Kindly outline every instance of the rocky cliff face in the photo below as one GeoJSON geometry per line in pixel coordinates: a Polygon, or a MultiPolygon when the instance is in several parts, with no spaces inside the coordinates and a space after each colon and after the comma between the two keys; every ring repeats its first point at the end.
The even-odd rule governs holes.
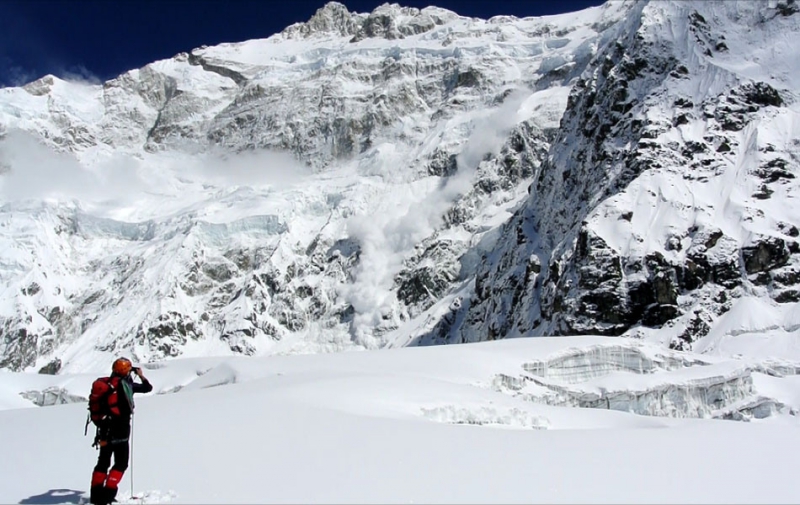
{"type": "Polygon", "coordinates": [[[22,87],[0,89],[0,161],[3,167],[0,333],[0,368],[48,371],[92,369],[120,352],[144,361],[180,356],[329,351],[555,334],[592,333],[643,336],[682,349],[706,335],[737,298],[760,297],[781,305],[798,303],[798,213],[790,202],[796,186],[796,52],[784,39],[798,29],[795,2],[779,2],[762,9],[752,4],[725,2],[610,2],[602,7],[556,17],[469,19],[439,8],[413,9],[387,4],[368,14],[351,13],[341,4],[329,3],[312,18],[267,39],[202,48],[124,74],[98,87],[46,77],[22,87]]]}
{"type": "Polygon", "coordinates": [[[780,305],[798,302],[798,211],[784,199],[797,191],[797,129],[786,121],[796,117],[797,74],[791,67],[796,53],[782,42],[783,34],[798,30],[798,18],[789,4],[763,10],[752,5],[709,2],[701,4],[654,2],[638,6],[640,13],[619,26],[619,37],[603,46],[572,91],[558,135],[536,178],[525,206],[505,225],[501,247],[478,269],[474,301],[466,313],[461,340],[537,334],[594,334],[648,336],[683,350],[708,333],[718,317],[729,310],[739,297],[769,297],[780,305]]]}

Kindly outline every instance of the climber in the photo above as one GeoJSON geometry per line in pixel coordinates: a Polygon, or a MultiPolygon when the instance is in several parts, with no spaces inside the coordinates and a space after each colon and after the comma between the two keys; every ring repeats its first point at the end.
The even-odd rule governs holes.
{"type": "Polygon", "coordinates": [[[131,429],[131,418],[134,408],[133,393],[149,393],[154,388],[139,368],[134,367],[128,358],[119,358],[113,362],[111,376],[95,379],[89,399],[89,417],[97,428],[93,446],[99,447],[99,456],[92,475],[90,493],[90,503],[97,505],[107,505],[115,500],[119,484],[128,465],[130,447],[129,440],[131,429]],[[133,373],[140,378],[141,383],[133,382],[133,373]],[[114,464],[108,472],[113,454],[114,464]]]}

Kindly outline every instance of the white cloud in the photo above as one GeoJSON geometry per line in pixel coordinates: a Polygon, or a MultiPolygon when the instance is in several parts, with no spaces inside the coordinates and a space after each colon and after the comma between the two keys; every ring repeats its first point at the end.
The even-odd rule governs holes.
{"type": "Polygon", "coordinates": [[[311,174],[311,169],[305,166],[291,155],[287,153],[260,150],[258,151],[246,151],[234,154],[221,152],[213,152],[195,158],[191,170],[185,175],[192,176],[198,176],[211,184],[229,186],[233,185],[244,186],[265,186],[285,187],[299,182],[305,177],[311,174]]]}
{"type": "Polygon", "coordinates": [[[0,144],[0,200],[7,201],[37,199],[78,200],[90,202],[116,202],[120,205],[131,204],[145,192],[162,194],[169,188],[179,188],[186,183],[199,183],[221,188],[233,186],[264,186],[285,187],[298,182],[311,171],[289,155],[265,151],[226,154],[216,153],[186,156],[181,158],[161,154],[147,155],[140,159],[129,155],[117,154],[88,166],[82,165],[74,155],[55,151],[41,143],[35,136],[20,130],[7,131],[0,144]]]}
{"type": "Polygon", "coordinates": [[[47,148],[38,142],[36,138],[29,134],[18,130],[10,130],[0,142],[0,162],[5,168],[3,175],[0,179],[0,196],[5,201],[66,197],[65,198],[86,196],[92,190],[91,175],[83,169],[75,158],[67,154],[58,153],[47,148]]]}

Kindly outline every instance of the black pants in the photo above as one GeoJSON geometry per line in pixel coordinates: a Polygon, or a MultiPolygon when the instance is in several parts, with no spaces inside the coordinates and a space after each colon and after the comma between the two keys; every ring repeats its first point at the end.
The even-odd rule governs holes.
{"type": "Polygon", "coordinates": [[[113,468],[124,473],[128,466],[129,458],[129,447],[130,425],[129,419],[122,419],[114,422],[100,430],[100,439],[108,442],[100,448],[98,460],[94,470],[106,473],[111,465],[111,459],[113,454],[114,460],[113,468]]]}
{"type": "Polygon", "coordinates": [[[124,473],[128,466],[129,460],[129,441],[110,443],[104,446],[100,447],[98,459],[95,471],[107,473],[111,464],[112,454],[114,458],[113,470],[114,469],[124,473]]]}

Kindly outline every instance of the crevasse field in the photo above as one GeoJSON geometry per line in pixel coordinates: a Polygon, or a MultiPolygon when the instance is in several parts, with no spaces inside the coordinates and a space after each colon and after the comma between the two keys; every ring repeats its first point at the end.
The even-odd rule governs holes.
{"type": "MultiPolygon", "coordinates": [[[[778,362],[717,357],[673,352],[630,339],[591,337],[514,339],[456,346],[254,358],[194,358],[147,365],[146,374],[156,386],[152,394],[139,396],[134,420],[133,463],[123,481],[119,498],[122,503],[565,503],[797,503],[800,499],[795,462],[799,449],[800,377],[778,362]]],[[[0,503],[85,503],[96,452],[82,432],[87,408],[83,402],[38,408],[33,403],[55,403],[86,394],[95,375],[37,375],[0,373],[0,441],[0,503]]]]}

